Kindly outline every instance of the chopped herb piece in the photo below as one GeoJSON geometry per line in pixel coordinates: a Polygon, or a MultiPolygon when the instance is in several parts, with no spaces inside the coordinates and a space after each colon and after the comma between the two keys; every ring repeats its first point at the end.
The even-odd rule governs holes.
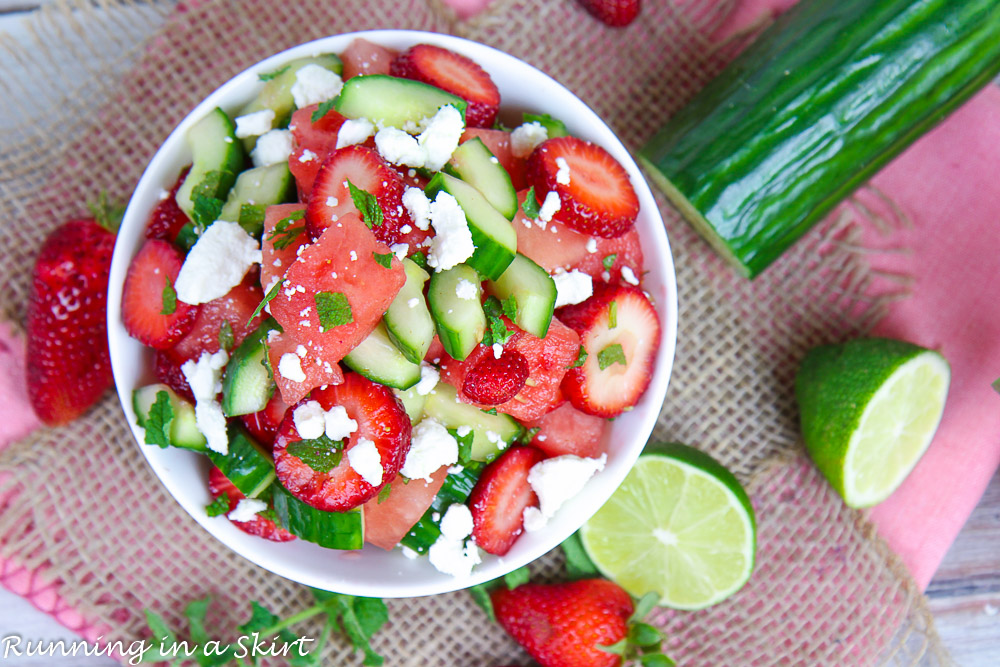
{"type": "Polygon", "coordinates": [[[513,293],[509,297],[502,302],[503,312],[510,320],[515,320],[517,315],[518,307],[516,297],[513,293]]]}
{"type": "Polygon", "coordinates": [[[583,366],[589,356],[588,353],[582,344],[581,344],[579,348],[578,355],[576,359],[573,364],[566,368],[575,368],[583,366]]]}
{"type": "Polygon", "coordinates": [[[564,136],[568,134],[568,130],[564,122],[555,118],[548,114],[531,114],[525,113],[523,116],[524,123],[538,122],[546,128],[549,138],[557,136],[564,136]]]}
{"type": "Polygon", "coordinates": [[[377,498],[377,503],[380,504],[389,497],[391,490],[391,484],[386,484],[380,491],[377,498]]]}
{"type": "Polygon", "coordinates": [[[422,268],[426,270],[428,267],[426,255],[423,251],[418,251],[409,257],[409,259],[422,268]]]}
{"type": "Polygon", "coordinates": [[[121,223],[126,207],[124,204],[109,201],[108,193],[102,190],[98,196],[98,201],[95,203],[88,203],[87,207],[95,221],[101,227],[113,233],[117,233],[121,223]]]}
{"type": "Polygon", "coordinates": [[[610,366],[617,363],[627,367],[627,361],[621,344],[615,343],[604,348],[598,354],[598,362],[600,370],[604,370],[610,366]]]}
{"type": "Polygon", "coordinates": [[[597,569],[585,551],[580,540],[578,533],[574,533],[561,544],[561,546],[566,558],[566,570],[570,578],[577,579],[599,576],[597,569]]]}
{"type": "Polygon", "coordinates": [[[1000,393],[1000,379],[997,379],[992,385],[993,389],[1000,393]]]}
{"type": "Polygon", "coordinates": [[[613,329],[617,327],[617,301],[612,300],[609,305],[609,328],[613,329]]]}
{"type": "Polygon", "coordinates": [[[260,81],[265,82],[269,81],[280,76],[285,73],[289,69],[291,65],[287,65],[279,69],[269,73],[262,73],[258,75],[260,81]]]}
{"type": "Polygon", "coordinates": [[[145,425],[145,443],[158,445],[163,448],[173,445],[169,436],[170,426],[175,416],[168,392],[161,389],[156,395],[156,399],[149,409],[145,425]]]}
{"type": "Polygon", "coordinates": [[[287,248],[299,235],[305,231],[305,224],[292,226],[294,222],[301,220],[305,217],[305,210],[293,211],[289,216],[278,221],[266,240],[272,240],[274,248],[279,250],[287,248]]]}
{"type": "Polygon", "coordinates": [[[487,410],[481,410],[486,413],[494,416],[498,415],[497,409],[495,407],[487,410]]]}
{"type": "Polygon", "coordinates": [[[608,255],[603,258],[602,263],[603,266],[606,271],[610,271],[616,260],[618,254],[614,253],[608,255]]]}
{"type": "Polygon", "coordinates": [[[253,204],[245,203],[241,205],[238,222],[244,226],[253,225],[251,226],[262,225],[265,219],[265,206],[260,204],[253,204]]]}
{"type": "Polygon", "coordinates": [[[311,116],[311,122],[316,123],[328,114],[332,110],[334,109],[337,98],[335,97],[321,103],[311,116]]]}
{"type": "Polygon", "coordinates": [[[525,431],[521,438],[520,437],[520,442],[527,445],[531,443],[539,432],[541,427],[534,427],[525,431]]]}
{"type": "Polygon", "coordinates": [[[468,464],[471,459],[471,451],[475,433],[471,430],[463,436],[458,435],[457,429],[448,429],[448,431],[454,438],[458,444],[458,463],[462,465],[468,464]]]}
{"type": "Polygon", "coordinates": [[[208,517],[214,517],[227,514],[229,510],[229,500],[228,495],[224,492],[204,508],[208,517]]]}
{"type": "Polygon", "coordinates": [[[496,622],[496,618],[490,595],[490,581],[482,584],[478,584],[467,589],[473,600],[484,612],[492,622],[496,622]]]}
{"type": "Polygon", "coordinates": [[[324,434],[317,438],[297,441],[288,445],[286,449],[288,453],[298,458],[315,471],[319,473],[327,473],[341,463],[343,452],[343,440],[334,441],[324,434]]]}
{"type": "Polygon", "coordinates": [[[340,292],[327,292],[321,291],[316,293],[314,297],[321,326],[321,331],[328,331],[332,328],[353,322],[353,315],[351,307],[346,296],[340,292]]]}
{"type": "Polygon", "coordinates": [[[540,206],[538,202],[534,187],[532,186],[527,192],[524,203],[522,205],[522,210],[525,216],[531,219],[537,219],[540,212],[540,206]]]}
{"type": "Polygon", "coordinates": [[[361,214],[366,225],[370,228],[374,226],[381,226],[383,222],[383,212],[375,196],[357,187],[348,180],[347,182],[351,197],[357,209],[361,214]]]}
{"type": "MultiPolygon", "coordinates": [[[[483,303],[483,308],[487,318],[488,327],[481,344],[489,346],[496,344],[505,345],[516,331],[508,328],[506,322],[501,318],[504,314],[506,304],[502,304],[495,296],[489,296],[483,303]]],[[[516,301],[512,302],[516,310],[516,301]]]]}
{"type": "Polygon", "coordinates": [[[270,289],[249,319],[246,326],[249,327],[251,322],[258,317],[268,303],[276,297],[285,281],[281,280],[278,280],[271,289],[270,289]]]}
{"type": "Polygon", "coordinates": [[[221,199],[200,194],[195,194],[193,197],[194,206],[193,211],[193,221],[196,226],[203,231],[213,224],[220,216],[224,203],[221,199]]]}
{"type": "Polygon", "coordinates": [[[232,349],[235,343],[233,330],[229,321],[224,321],[220,327],[218,338],[220,348],[229,351],[232,349]]]}
{"type": "Polygon", "coordinates": [[[393,253],[389,253],[381,254],[373,251],[373,257],[377,263],[385,268],[391,268],[391,264],[393,256],[393,253]]]}
{"type": "Polygon", "coordinates": [[[160,314],[165,315],[171,315],[176,312],[177,300],[177,295],[172,282],[168,275],[165,280],[165,284],[162,293],[162,309],[160,314]]]}
{"type": "Polygon", "coordinates": [[[504,575],[504,582],[509,590],[516,588],[521,585],[528,583],[530,579],[530,572],[527,566],[522,566],[504,575]]]}

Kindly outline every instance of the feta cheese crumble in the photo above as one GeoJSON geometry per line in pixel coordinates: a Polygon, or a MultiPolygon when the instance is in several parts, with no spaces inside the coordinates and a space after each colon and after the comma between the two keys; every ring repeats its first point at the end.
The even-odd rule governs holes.
{"type": "Polygon", "coordinates": [[[423,167],[427,157],[426,152],[420,145],[415,137],[395,127],[387,127],[378,131],[375,136],[375,144],[380,156],[390,163],[414,167],[423,167]]]}
{"type": "Polygon", "coordinates": [[[461,113],[453,105],[445,105],[440,108],[431,119],[425,130],[419,135],[418,142],[425,153],[425,159],[424,166],[432,171],[440,171],[450,159],[453,153],[458,146],[459,140],[466,127],[461,113]]]}
{"type": "Polygon", "coordinates": [[[463,278],[458,283],[456,286],[456,295],[459,299],[468,300],[477,300],[479,297],[479,287],[475,284],[463,278]]]}
{"type": "Polygon", "coordinates": [[[319,438],[325,433],[326,427],[325,412],[319,402],[311,400],[293,409],[293,422],[298,433],[302,439],[310,440],[319,438]]]}
{"type": "Polygon", "coordinates": [[[529,472],[528,481],[539,500],[539,507],[529,507],[525,509],[523,516],[526,531],[533,532],[543,528],[547,523],[566,502],[578,494],[593,475],[604,469],[607,457],[603,453],[600,458],[584,458],[573,455],[564,455],[544,460],[534,465],[529,472]]]}
{"type": "Polygon", "coordinates": [[[259,513],[267,509],[267,503],[261,500],[253,498],[243,498],[238,503],[234,509],[226,515],[231,521],[238,522],[249,522],[259,513]]]}
{"type": "Polygon", "coordinates": [[[561,201],[557,192],[553,190],[548,192],[542,205],[539,211],[538,220],[545,223],[550,222],[553,216],[561,208],[561,201]]]}
{"type": "Polygon", "coordinates": [[[471,232],[468,226],[464,211],[453,196],[446,192],[440,191],[430,206],[430,219],[436,233],[427,256],[427,265],[439,271],[447,270],[469,259],[475,250],[471,232]]]}
{"type": "Polygon", "coordinates": [[[458,460],[458,443],[442,424],[429,417],[424,419],[413,429],[410,448],[403,466],[399,472],[406,477],[412,479],[423,479],[430,483],[432,474],[443,466],[454,465],[458,460]]]}
{"type": "Polygon", "coordinates": [[[428,551],[428,557],[433,566],[443,573],[458,577],[469,575],[475,565],[481,562],[479,551],[473,540],[465,540],[472,534],[473,522],[471,512],[465,504],[453,503],[449,507],[440,522],[441,534],[428,551]]]}
{"type": "Polygon", "coordinates": [[[634,286],[638,286],[640,282],[633,271],[629,266],[623,266],[621,269],[621,275],[625,282],[634,286]]]}
{"type": "Polygon", "coordinates": [[[586,244],[586,249],[588,253],[593,254],[598,251],[598,246],[596,238],[591,237],[586,244]]]}
{"type": "Polygon", "coordinates": [[[346,410],[343,406],[338,405],[333,407],[325,413],[324,417],[325,431],[326,436],[332,440],[342,440],[347,439],[350,435],[358,430],[358,425],[357,421],[349,417],[346,410]]]}
{"type": "Polygon", "coordinates": [[[492,347],[493,354],[495,359],[500,359],[503,353],[503,345],[498,343],[494,343],[492,347]]]}
{"type": "Polygon", "coordinates": [[[449,506],[440,522],[440,530],[442,535],[450,539],[462,540],[471,535],[473,531],[473,518],[467,505],[460,503],[454,503],[449,506]]]}
{"type": "Polygon", "coordinates": [[[283,377],[295,383],[301,383],[306,380],[306,376],[302,369],[300,358],[293,353],[284,353],[279,361],[278,368],[278,373],[283,377]]]}
{"type": "Polygon", "coordinates": [[[181,367],[181,371],[188,383],[195,400],[195,417],[198,430],[205,436],[208,448],[224,455],[228,453],[228,439],[226,418],[216,397],[222,390],[222,370],[230,358],[224,349],[214,353],[203,352],[197,360],[188,360],[181,367]]]}
{"type": "Polygon", "coordinates": [[[429,228],[430,222],[430,209],[431,203],[421,188],[407,187],[402,197],[402,202],[417,228],[425,231],[429,228]]]}
{"type": "Polygon", "coordinates": [[[373,441],[362,437],[357,443],[347,451],[347,456],[350,466],[368,483],[373,486],[377,486],[381,484],[384,473],[380,453],[373,441]]]}
{"type": "Polygon", "coordinates": [[[317,64],[307,64],[297,70],[295,83],[291,86],[291,91],[296,107],[301,109],[312,104],[322,103],[339,95],[343,86],[343,81],[338,74],[317,64]]]}
{"type": "Polygon", "coordinates": [[[513,155],[518,158],[527,158],[537,146],[548,138],[548,133],[546,128],[536,120],[530,123],[525,123],[514,129],[511,134],[510,142],[513,155]]]}
{"type": "Polygon", "coordinates": [[[559,272],[552,276],[557,289],[556,308],[581,303],[593,294],[593,281],[590,275],[575,269],[570,272],[559,272]]]}
{"type": "Polygon", "coordinates": [[[336,148],[339,149],[350,145],[354,145],[362,143],[372,136],[375,130],[373,123],[367,119],[363,118],[349,119],[342,124],[338,132],[336,148]]]}
{"type": "Polygon", "coordinates": [[[271,130],[275,116],[274,110],[269,109],[265,109],[241,116],[237,117],[235,120],[236,127],[235,132],[235,136],[242,139],[262,135],[271,130]]]}
{"type": "Polygon", "coordinates": [[[201,236],[189,252],[174,283],[177,298],[186,303],[196,305],[209,302],[223,296],[240,283],[253,265],[261,262],[262,257],[259,243],[237,223],[219,220],[213,223],[201,236]]]}
{"type": "Polygon", "coordinates": [[[558,184],[565,185],[570,185],[570,169],[568,164],[564,157],[557,157],[555,161],[557,166],[556,181],[558,184]]]}
{"type": "Polygon", "coordinates": [[[423,396],[429,395],[434,389],[440,380],[440,375],[438,370],[425,362],[421,362],[421,378],[415,386],[416,394],[423,396]]]}
{"type": "Polygon", "coordinates": [[[286,162],[293,151],[293,139],[292,134],[289,130],[281,129],[272,129],[259,137],[254,148],[250,153],[255,167],[269,166],[277,163],[286,162]]]}

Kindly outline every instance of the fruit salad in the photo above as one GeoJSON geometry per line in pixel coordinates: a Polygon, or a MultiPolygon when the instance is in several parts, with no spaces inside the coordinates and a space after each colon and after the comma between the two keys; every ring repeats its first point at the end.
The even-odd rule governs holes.
{"type": "Polygon", "coordinates": [[[147,445],[202,451],[212,462],[207,484],[214,501],[204,511],[261,538],[274,541],[307,540],[332,549],[361,549],[366,543],[413,558],[425,555],[440,572],[465,577],[486,553],[504,556],[522,533],[538,531],[606,465],[606,423],[634,407],[648,387],[661,336],[658,315],[642,286],[643,251],[635,225],[640,203],[625,168],[602,147],[572,136],[563,122],[548,115],[503,114],[499,90],[485,70],[464,55],[426,43],[398,52],[358,38],[341,53],[312,55],[261,75],[257,97],[233,113],[216,108],[197,121],[186,135],[193,159],[155,206],[122,288],[122,323],[131,336],[154,350],[155,383],[135,389],[132,404],[147,445]]]}

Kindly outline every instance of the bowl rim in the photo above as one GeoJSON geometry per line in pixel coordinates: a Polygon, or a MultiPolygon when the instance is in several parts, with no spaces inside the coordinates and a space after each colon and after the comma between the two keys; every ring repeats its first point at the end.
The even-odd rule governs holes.
{"type": "MultiPolygon", "coordinates": [[[[219,86],[190,111],[161,144],[144,171],[129,202],[115,246],[110,275],[107,315],[109,348],[116,390],[136,444],[167,493],[205,530],[232,551],[272,573],[315,588],[368,597],[401,598],[447,593],[495,579],[544,555],[576,531],[590,515],[597,511],[624,479],[649,438],[666,395],[675,355],[678,314],[676,275],[669,240],[655,199],[635,160],[608,125],[588,105],[560,83],[528,63],[495,48],[466,39],[440,33],[411,30],[367,30],[332,35],[298,45],[260,60],[219,86]],[[482,552],[483,560],[468,577],[454,577],[437,572],[426,559],[408,560],[398,549],[387,552],[370,545],[357,552],[336,552],[299,540],[289,543],[272,543],[244,534],[223,517],[209,518],[204,511],[208,485],[199,480],[204,493],[195,499],[176,467],[208,466],[191,458],[208,459],[196,453],[145,445],[132,408],[131,392],[139,386],[133,349],[139,344],[127,335],[121,321],[121,294],[128,265],[144,239],[143,232],[151,209],[184,164],[176,164],[179,155],[189,154],[184,137],[189,127],[215,106],[234,108],[238,91],[256,86],[259,73],[270,72],[292,59],[320,53],[339,53],[358,36],[379,44],[404,47],[426,42],[464,53],[489,72],[513,71],[529,80],[544,83],[546,96],[575,106],[573,116],[581,115],[586,121],[586,134],[615,156],[628,172],[640,201],[645,271],[661,277],[652,296],[661,320],[661,342],[649,386],[631,418],[640,415],[631,440],[620,446],[603,471],[589,481],[584,491],[568,502],[541,533],[521,535],[511,552],[500,558],[482,552]],[[363,582],[331,575],[332,566],[319,571],[299,562],[298,552],[311,556],[317,548],[343,565],[370,553],[379,565],[386,553],[401,570],[389,577],[378,576],[363,582]],[[650,249],[660,261],[650,267],[650,249]],[[282,558],[294,550],[295,559],[282,558]],[[173,169],[168,183],[162,180],[173,169]]],[[[535,111],[553,110],[550,103],[532,107],[535,111]]],[[[149,348],[137,351],[141,359],[151,354],[149,348]]]]}

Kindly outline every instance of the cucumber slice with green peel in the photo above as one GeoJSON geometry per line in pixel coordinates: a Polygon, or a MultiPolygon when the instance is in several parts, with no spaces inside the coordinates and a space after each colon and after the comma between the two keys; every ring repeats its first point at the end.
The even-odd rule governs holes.
{"type": "Polygon", "coordinates": [[[406,281],[392,302],[383,318],[389,338],[411,363],[420,364],[430,347],[435,331],[434,323],[427,306],[423,291],[424,285],[429,278],[429,274],[410,259],[405,257],[402,262],[406,277],[406,281]]]}
{"type": "Polygon", "coordinates": [[[174,240],[174,244],[186,253],[195,245],[199,237],[196,225],[189,222],[182,227],[174,240]]]}
{"type": "Polygon", "coordinates": [[[408,416],[414,425],[421,420],[424,415],[424,407],[428,396],[419,394],[415,386],[405,390],[394,389],[393,392],[401,402],[408,416]]]}
{"type": "Polygon", "coordinates": [[[569,136],[569,132],[564,122],[547,114],[531,114],[525,113],[523,116],[523,123],[537,122],[546,128],[548,138],[553,138],[569,136]]]}
{"type": "Polygon", "coordinates": [[[384,323],[380,321],[373,331],[347,355],[343,358],[343,362],[352,369],[371,380],[390,387],[400,389],[408,389],[419,381],[421,372],[419,365],[409,361],[390,339],[384,323]]]}
{"type": "Polygon", "coordinates": [[[235,124],[221,108],[215,108],[191,127],[187,135],[187,140],[192,152],[192,166],[176,195],[176,201],[179,207],[190,219],[194,220],[195,196],[199,194],[224,201],[244,166],[244,152],[241,143],[235,138],[235,124]]]}
{"type": "Polygon", "coordinates": [[[255,440],[241,424],[230,423],[227,430],[229,441],[228,453],[224,455],[211,450],[206,451],[213,464],[247,497],[254,498],[274,483],[276,475],[273,459],[270,448],[266,448],[255,440]]]}
{"type": "Polygon", "coordinates": [[[428,304],[440,339],[447,353],[457,360],[464,360],[482,340],[487,327],[487,319],[481,303],[481,286],[478,273],[470,265],[460,264],[450,269],[436,273],[431,277],[428,293],[428,304]],[[475,288],[475,296],[469,300],[458,295],[471,288],[465,283],[469,283],[475,288]]]}
{"type": "Polygon", "coordinates": [[[515,419],[503,413],[493,414],[488,413],[471,404],[460,402],[455,388],[441,381],[429,395],[424,408],[427,416],[434,419],[446,427],[456,429],[466,425],[473,429],[473,440],[470,457],[473,461],[490,461],[522,436],[524,429],[515,419]]]}
{"type": "Polygon", "coordinates": [[[497,280],[512,261],[517,248],[517,235],[512,223],[501,213],[474,187],[464,181],[444,173],[437,173],[426,186],[425,191],[429,199],[434,200],[439,191],[444,191],[455,197],[465,214],[476,250],[466,263],[488,278],[497,280]]]}
{"type": "Polygon", "coordinates": [[[150,415],[150,411],[154,403],[158,400],[161,393],[165,394],[172,410],[173,417],[169,425],[167,433],[171,446],[203,452],[208,451],[206,438],[197,427],[194,408],[192,404],[178,395],[168,386],[164,384],[157,383],[141,387],[133,391],[133,408],[139,425],[146,429],[150,415]]]}
{"type": "Polygon", "coordinates": [[[255,413],[263,410],[273,395],[276,387],[267,359],[266,340],[268,334],[271,330],[280,329],[274,318],[268,318],[234,350],[225,368],[223,380],[223,397],[221,403],[223,411],[229,417],[255,413]]]}
{"type": "Polygon", "coordinates": [[[518,210],[518,202],[517,195],[507,171],[480,138],[475,137],[459,145],[444,168],[445,172],[468,183],[477,189],[493,207],[509,220],[513,220],[518,210]]]}
{"type": "Polygon", "coordinates": [[[434,116],[441,106],[451,105],[460,111],[464,117],[467,104],[463,99],[431,85],[413,80],[379,74],[353,77],[346,81],[335,106],[337,111],[348,118],[366,118],[378,126],[389,126],[415,132],[423,120],[434,116]]]}
{"type": "Polygon", "coordinates": [[[400,541],[401,544],[419,553],[425,553],[441,534],[440,525],[441,518],[452,504],[465,504],[477,482],[485,465],[480,462],[472,462],[462,467],[462,471],[448,474],[440,490],[433,500],[431,505],[421,518],[400,541]],[[434,515],[438,517],[435,522],[434,515]]]}
{"type": "Polygon", "coordinates": [[[296,498],[279,483],[275,483],[272,488],[272,496],[274,511],[278,519],[278,524],[301,539],[318,544],[323,547],[341,550],[351,550],[362,549],[364,542],[364,528],[363,505],[346,512],[333,512],[317,509],[296,498]]]}
{"type": "Polygon", "coordinates": [[[293,201],[295,193],[295,184],[286,161],[271,165],[249,169],[239,175],[220,214],[220,219],[237,222],[252,236],[259,239],[262,233],[265,210],[267,206],[293,201]]]}
{"type": "Polygon", "coordinates": [[[486,291],[503,301],[513,296],[516,303],[516,313],[515,322],[518,327],[539,338],[544,338],[548,330],[554,311],[557,294],[555,282],[545,270],[528,257],[518,253],[512,263],[500,278],[495,281],[488,281],[484,284],[486,291]]]}

